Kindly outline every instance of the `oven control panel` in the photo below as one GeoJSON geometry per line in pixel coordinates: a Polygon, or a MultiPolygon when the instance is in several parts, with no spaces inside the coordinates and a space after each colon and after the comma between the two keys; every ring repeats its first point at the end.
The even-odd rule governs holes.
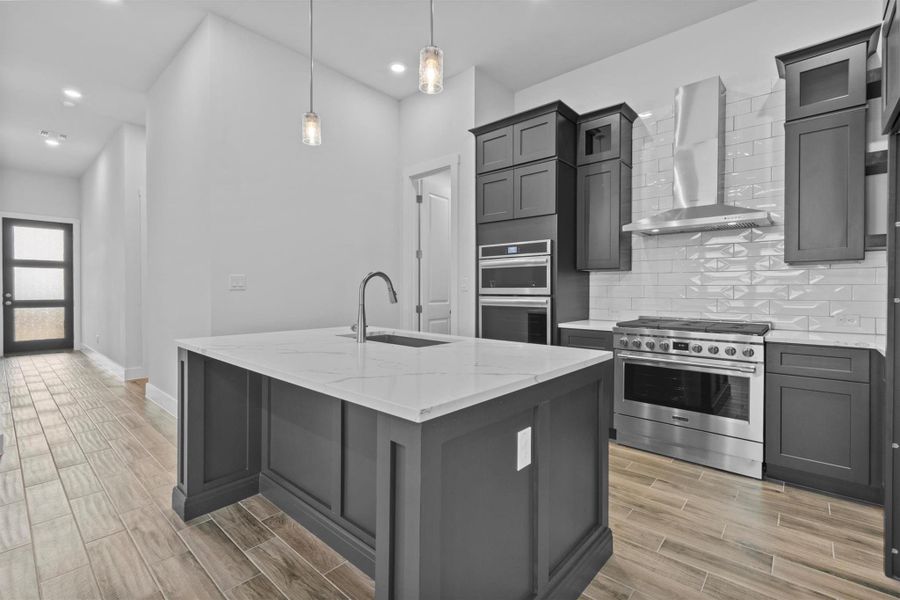
{"type": "Polygon", "coordinates": [[[643,335],[616,334],[614,343],[618,349],[661,354],[669,354],[761,363],[764,359],[764,345],[762,340],[758,343],[735,342],[726,340],[698,339],[662,337],[643,335]]]}

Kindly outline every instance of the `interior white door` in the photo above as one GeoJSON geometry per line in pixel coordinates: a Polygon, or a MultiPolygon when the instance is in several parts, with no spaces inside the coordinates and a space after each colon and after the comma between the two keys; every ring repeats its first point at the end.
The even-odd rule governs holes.
{"type": "Polygon", "coordinates": [[[421,258],[419,287],[421,311],[419,326],[420,331],[450,334],[451,312],[450,296],[451,286],[451,205],[449,194],[449,173],[443,176],[439,174],[422,180],[419,229],[421,258]]]}

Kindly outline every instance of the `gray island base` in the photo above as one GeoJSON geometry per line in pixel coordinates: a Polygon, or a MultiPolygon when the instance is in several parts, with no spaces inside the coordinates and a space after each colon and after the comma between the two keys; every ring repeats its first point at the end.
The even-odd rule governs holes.
{"type": "Polygon", "coordinates": [[[608,524],[608,401],[604,379],[610,377],[610,353],[428,335],[451,343],[423,348],[395,347],[374,342],[359,345],[329,329],[179,341],[178,483],[173,490],[173,508],[185,521],[260,493],[374,579],[378,600],[576,599],[612,553],[612,536],[608,524]]]}

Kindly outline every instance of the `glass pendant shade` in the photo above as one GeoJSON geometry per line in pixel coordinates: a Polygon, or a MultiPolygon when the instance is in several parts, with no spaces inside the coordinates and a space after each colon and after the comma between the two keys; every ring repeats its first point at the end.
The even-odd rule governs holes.
{"type": "Polygon", "coordinates": [[[424,93],[429,94],[437,94],[443,91],[443,52],[439,47],[433,46],[426,46],[420,51],[419,74],[419,90],[424,93]]]}
{"type": "Polygon", "coordinates": [[[308,112],[304,114],[302,124],[302,143],[313,146],[317,146],[321,144],[321,122],[319,116],[314,112],[308,112]]]}

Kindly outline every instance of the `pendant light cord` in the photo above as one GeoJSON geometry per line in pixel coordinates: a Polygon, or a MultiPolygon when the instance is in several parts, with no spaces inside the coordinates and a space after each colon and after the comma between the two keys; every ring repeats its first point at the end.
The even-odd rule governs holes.
{"type": "Polygon", "coordinates": [[[309,48],[310,70],[309,93],[310,97],[309,102],[309,111],[314,113],[313,106],[313,71],[314,67],[313,50],[313,0],[309,0],[309,48]]]}
{"type": "Polygon", "coordinates": [[[430,45],[434,47],[434,0],[430,0],[430,45]]]}

